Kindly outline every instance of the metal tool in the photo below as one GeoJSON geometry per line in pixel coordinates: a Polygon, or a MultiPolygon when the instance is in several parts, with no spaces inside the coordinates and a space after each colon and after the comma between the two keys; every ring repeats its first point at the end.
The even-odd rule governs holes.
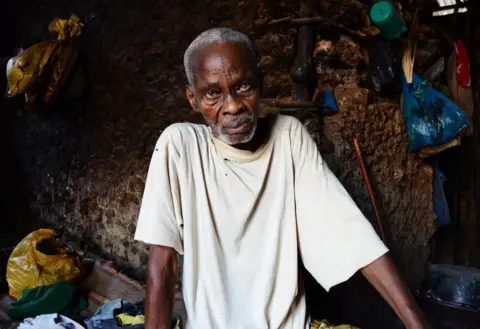
{"type": "Polygon", "coordinates": [[[313,69],[313,61],[312,57],[315,32],[315,27],[310,24],[300,25],[298,30],[297,45],[297,51],[294,64],[290,71],[290,77],[296,88],[296,99],[300,101],[307,101],[311,99],[310,96],[313,89],[315,75],[313,69]]]}
{"type": "Polygon", "coordinates": [[[261,105],[262,111],[266,113],[285,112],[294,112],[302,110],[312,111],[324,116],[328,116],[337,113],[338,111],[336,104],[331,105],[332,101],[328,102],[327,98],[333,99],[333,95],[325,97],[326,94],[322,94],[317,88],[311,101],[301,101],[287,102],[281,101],[277,99],[261,99],[261,105]]]}
{"type": "MultiPolygon", "coordinates": [[[[315,23],[320,23],[324,20],[314,21],[306,20],[310,17],[306,17],[299,25],[298,30],[296,55],[293,66],[290,70],[290,77],[296,88],[296,102],[281,102],[277,100],[265,100],[264,105],[270,112],[292,112],[302,110],[311,110],[323,116],[328,116],[337,112],[336,104],[331,94],[327,94],[330,99],[325,102],[324,95],[317,87],[316,75],[312,58],[314,45],[316,40],[315,33],[315,23]],[[331,105],[326,107],[326,103],[331,105]]],[[[302,5],[301,10],[301,14],[307,16],[310,11],[307,7],[302,5]]]]}

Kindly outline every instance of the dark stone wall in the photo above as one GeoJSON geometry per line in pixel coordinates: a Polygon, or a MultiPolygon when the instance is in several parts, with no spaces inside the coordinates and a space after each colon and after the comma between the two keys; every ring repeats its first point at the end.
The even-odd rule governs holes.
{"type": "MultiPolygon", "coordinates": [[[[20,32],[14,46],[27,47],[39,41],[55,37],[48,32],[48,24],[55,16],[66,17],[76,12],[86,24],[82,38],[89,92],[85,99],[64,103],[45,113],[33,113],[22,110],[20,101],[8,101],[2,110],[2,141],[6,157],[2,161],[4,177],[9,183],[2,187],[3,198],[10,200],[10,220],[19,224],[10,228],[20,235],[41,224],[51,226],[69,235],[84,248],[96,248],[120,264],[138,269],[137,274],[142,275],[147,259],[147,247],[132,240],[149,162],[156,139],[167,125],[180,121],[197,121],[184,98],[185,79],[182,64],[182,55],[188,44],[201,31],[214,26],[229,26],[245,32],[254,40],[265,75],[265,97],[291,97],[293,90],[288,74],[294,55],[296,30],[288,27],[268,27],[263,23],[267,17],[280,18],[298,10],[299,4],[246,0],[152,1],[92,0],[74,1],[48,0],[20,1],[14,29],[20,32]]],[[[397,99],[385,101],[374,99],[360,86],[365,78],[350,68],[338,67],[325,78],[334,88],[341,110],[341,115],[324,120],[307,116],[303,118],[329,163],[369,219],[376,221],[353,149],[352,138],[359,137],[387,232],[388,243],[407,278],[414,285],[429,254],[428,242],[435,229],[431,198],[431,170],[407,150],[407,141],[397,99]]]]}
{"type": "MultiPolygon", "coordinates": [[[[17,226],[19,219],[25,217],[29,217],[27,214],[28,204],[25,199],[19,197],[26,188],[21,180],[22,172],[18,170],[18,161],[16,153],[11,142],[13,134],[7,112],[7,107],[15,107],[15,105],[0,96],[0,144],[2,161],[0,161],[0,208],[2,212],[0,219],[0,248],[8,246],[16,242],[21,235],[17,226]],[[15,235],[18,231],[19,235],[15,235]]],[[[16,24],[14,19],[18,12],[14,2],[8,2],[2,5],[2,11],[0,11],[0,37],[2,41],[0,44],[0,67],[3,72],[8,56],[11,55],[15,42],[19,37],[18,29],[15,28],[16,24]]],[[[0,79],[0,92],[2,96],[6,88],[6,79],[0,79]]]]}

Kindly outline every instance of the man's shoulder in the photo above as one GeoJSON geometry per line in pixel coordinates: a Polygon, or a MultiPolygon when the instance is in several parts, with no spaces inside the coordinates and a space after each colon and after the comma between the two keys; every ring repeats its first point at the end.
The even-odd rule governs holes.
{"type": "Polygon", "coordinates": [[[277,120],[274,126],[273,138],[277,141],[287,142],[294,158],[303,158],[307,156],[309,152],[317,152],[318,150],[317,146],[306,128],[300,120],[292,116],[286,115],[278,115],[276,119],[277,120]]]}
{"type": "Polygon", "coordinates": [[[183,148],[187,147],[190,143],[197,143],[198,138],[204,138],[208,133],[208,129],[205,125],[183,122],[185,123],[175,123],[170,125],[164,129],[158,139],[157,144],[165,144],[173,146],[177,148],[183,148]]]}
{"type": "Polygon", "coordinates": [[[207,128],[205,125],[185,122],[180,122],[182,123],[175,123],[168,126],[163,130],[162,135],[173,136],[178,136],[183,135],[194,134],[203,133],[207,128]]]}
{"type": "Polygon", "coordinates": [[[289,135],[293,133],[295,134],[297,131],[303,129],[303,124],[296,118],[292,116],[288,115],[277,114],[279,115],[275,115],[275,119],[274,130],[275,134],[280,135],[285,134],[289,135]]]}

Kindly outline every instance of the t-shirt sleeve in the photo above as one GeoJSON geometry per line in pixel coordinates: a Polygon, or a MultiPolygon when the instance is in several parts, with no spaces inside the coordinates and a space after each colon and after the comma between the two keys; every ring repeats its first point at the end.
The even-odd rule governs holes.
{"type": "Polygon", "coordinates": [[[292,129],[292,145],[295,169],[295,193],[299,247],[302,260],[306,268],[327,291],[332,287],[347,280],[360,269],[368,265],[386,253],[388,249],[378,236],[370,223],[361,212],[346,190],[324,162],[312,137],[301,123],[297,122],[296,129],[292,129]]]}
{"type": "Polygon", "coordinates": [[[175,137],[175,128],[169,127],[162,134],[156,144],[150,164],[135,234],[135,239],[150,244],[165,246],[173,248],[180,254],[183,254],[183,248],[182,239],[183,237],[179,179],[177,170],[180,165],[179,162],[180,157],[178,149],[173,141],[175,137]]]}

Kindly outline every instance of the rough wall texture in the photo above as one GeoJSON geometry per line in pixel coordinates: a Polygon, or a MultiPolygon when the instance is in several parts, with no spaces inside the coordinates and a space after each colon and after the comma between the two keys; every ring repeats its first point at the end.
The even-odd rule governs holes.
{"type": "MultiPolygon", "coordinates": [[[[95,246],[124,265],[128,264],[142,272],[147,260],[147,248],[132,239],[150,157],[156,140],[163,129],[172,122],[199,120],[190,111],[183,95],[184,78],[182,64],[182,54],[189,42],[202,30],[218,25],[233,27],[246,32],[253,38],[265,72],[265,97],[290,96],[293,90],[288,74],[294,55],[296,30],[285,27],[267,28],[261,21],[267,17],[279,18],[298,9],[298,4],[266,3],[251,0],[148,1],[135,2],[118,0],[86,1],[33,1],[21,0],[17,25],[24,30],[18,45],[26,46],[52,37],[46,28],[54,16],[68,16],[74,11],[86,22],[83,39],[90,92],[85,102],[79,101],[64,104],[54,111],[42,114],[24,112],[15,101],[2,111],[2,120],[9,143],[7,159],[11,162],[10,189],[4,188],[3,193],[16,200],[17,206],[11,215],[25,232],[31,226],[23,223],[43,222],[69,234],[85,246],[95,246]]],[[[324,120],[309,116],[305,117],[305,123],[322,149],[326,159],[367,216],[374,222],[373,212],[353,148],[352,138],[359,137],[385,225],[389,245],[410,281],[414,282],[429,254],[428,242],[434,230],[431,196],[431,170],[409,152],[398,102],[377,100],[373,103],[367,91],[351,84],[351,77],[357,71],[341,68],[329,78],[339,102],[341,114],[324,120]]],[[[363,77],[354,77],[359,84],[363,77]]]]}

